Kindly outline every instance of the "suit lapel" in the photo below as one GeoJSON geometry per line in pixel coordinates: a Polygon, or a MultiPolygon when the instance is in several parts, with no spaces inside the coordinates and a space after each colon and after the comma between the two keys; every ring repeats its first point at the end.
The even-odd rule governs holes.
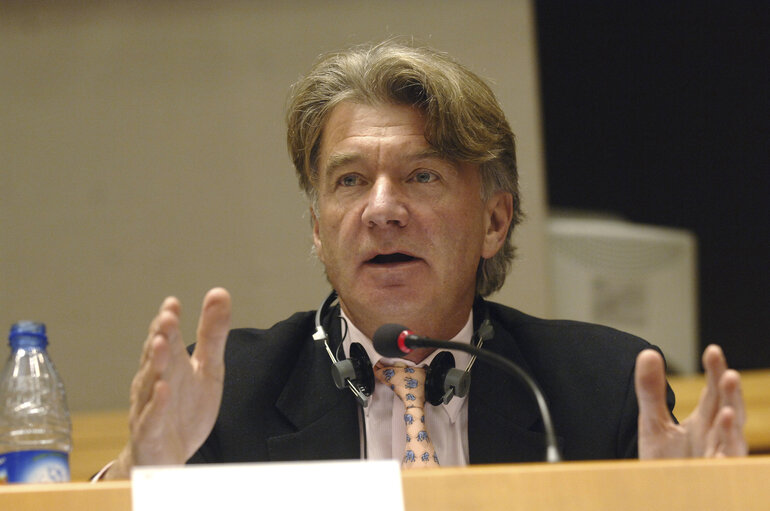
{"type": "MultiPolygon", "coordinates": [[[[544,461],[546,436],[542,431],[542,420],[535,400],[526,384],[519,379],[481,361],[477,361],[473,369],[469,400],[469,455],[471,464],[537,461],[544,461]]],[[[495,323],[495,336],[492,340],[484,342],[483,349],[500,354],[518,365],[531,376],[533,375],[510,333],[500,323],[495,323]]]]}
{"type": "MultiPolygon", "coordinates": [[[[322,343],[312,340],[308,332],[308,342],[304,344],[289,379],[276,403],[276,407],[289,423],[295,427],[297,431],[268,438],[269,458],[274,461],[290,460],[355,459],[360,458],[359,426],[357,405],[350,391],[337,389],[333,383],[330,371],[331,363],[322,343]]],[[[329,330],[332,339],[339,339],[339,322],[333,313],[329,330]]]]}

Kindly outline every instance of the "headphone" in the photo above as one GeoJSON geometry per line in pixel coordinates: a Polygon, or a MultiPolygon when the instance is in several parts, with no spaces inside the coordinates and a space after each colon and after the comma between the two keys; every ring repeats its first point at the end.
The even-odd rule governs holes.
{"type": "MultiPolygon", "coordinates": [[[[332,351],[329,341],[329,337],[322,325],[322,320],[337,300],[336,291],[332,291],[324,300],[315,315],[315,332],[312,337],[316,342],[322,342],[332,362],[331,374],[334,382],[338,389],[349,388],[362,407],[366,407],[374,388],[374,373],[367,352],[360,343],[351,343],[349,357],[340,359],[341,341],[337,347],[336,353],[332,351]]],[[[444,351],[437,354],[426,371],[426,400],[434,406],[444,403],[449,403],[453,396],[466,397],[470,386],[470,371],[477,357],[472,356],[465,370],[456,369],[453,353],[444,351]]],[[[482,347],[483,342],[494,337],[494,330],[490,321],[488,308],[484,306],[484,320],[472,336],[471,343],[478,348],[482,347]]]]}

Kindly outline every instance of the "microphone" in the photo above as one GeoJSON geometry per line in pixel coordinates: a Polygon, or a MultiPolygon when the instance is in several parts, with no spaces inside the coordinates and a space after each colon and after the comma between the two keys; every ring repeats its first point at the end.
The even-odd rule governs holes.
{"type": "Polygon", "coordinates": [[[409,353],[416,348],[436,348],[463,351],[472,355],[517,377],[529,387],[534,396],[541,414],[544,425],[546,437],[546,462],[557,462],[562,460],[558,447],[552,419],[542,392],[536,382],[520,367],[504,357],[465,343],[437,340],[417,335],[405,327],[397,324],[385,324],[378,328],[373,337],[373,344],[376,351],[386,358],[400,358],[409,353]]]}

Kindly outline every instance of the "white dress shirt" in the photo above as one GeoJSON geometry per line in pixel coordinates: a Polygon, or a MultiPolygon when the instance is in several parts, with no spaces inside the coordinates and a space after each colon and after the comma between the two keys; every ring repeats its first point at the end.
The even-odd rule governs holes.
{"type": "MultiPolygon", "coordinates": [[[[375,388],[367,407],[363,409],[365,427],[366,459],[394,459],[399,460],[403,458],[406,440],[405,425],[403,417],[405,409],[402,401],[388,386],[375,379],[375,388]]],[[[426,403],[425,408],[426,424],[441,466],[465,466],[469,463],[468,444],[468,412],[467,397],[461,398],[455,396],[449,403],[436,406],[426,403]]],[[[353,342],[359,342],[365,349],[373,366],[379,361],[389,366],[399,361],[408,366],[428,366],[439,352],[438,350],[418,364],[403,359],[381,357],[374,349],[372,343],[342,312],[343,347],[345,355],[349,357],[350,347],[353,342]]],[[[473,332],[473,316],[472,311],[465,325],[451,341],[470,343],[473,332]]],[[[455,367],[462,369],[466,368],[471,356],[463,352],[452,352],[455,359],[455,367]]]]}

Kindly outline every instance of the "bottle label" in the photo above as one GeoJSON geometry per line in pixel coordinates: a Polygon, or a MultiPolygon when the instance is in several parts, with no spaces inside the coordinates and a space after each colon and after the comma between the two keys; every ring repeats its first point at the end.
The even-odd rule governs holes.
{"type": "Polygon", "coordinates": [[[0,483],[32,483],[55,482],[66,482],[70,480],[68,453],[59,451],[43,450],[30,450],[28,451],[9,452],[0,455],[0,483]]]}

